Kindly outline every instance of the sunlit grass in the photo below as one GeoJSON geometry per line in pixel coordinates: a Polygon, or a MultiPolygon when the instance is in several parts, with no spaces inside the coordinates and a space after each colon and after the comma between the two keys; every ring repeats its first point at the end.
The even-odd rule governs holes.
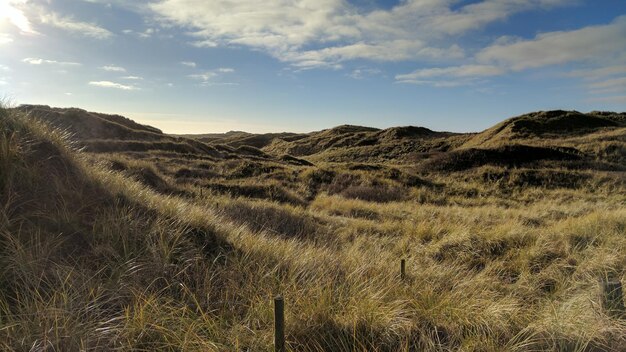
{"type": "MultiPolygon", "coordinates": [[[[238,164],[216,165],[215,177],[221,182],[283,185],[299,199],[314,194],[310,202],[295,203],[278,199],[253,199],[211,190],[201,182],[175,182],[176,165],[160,168],[148,162],[119,157],[115,160],[131,169],[149,168],[171,187],[160,191],[128,178],[128,173],[111,171],[103,160],[113,156],[88,157],[65,147],[65,137],[21,116],[5,113],[0,123],[0,186],[0,350],[272,351],[273,297],[280,293],[286,300],[287,344],[292,351],[495,351],[560,350],[564,351],[619,350],[626,342],[626,322],[606,314],[600,305],[598,280],[609,273],[623,279],[626,262],[626,197],[618,183],[587,182],[586,187],[568,188],[520,187],[509,189],[479,180],[484,168],[467,174],[435,174],[426,176],[435,186],[408,187],[400,181],[385,178],[384,184],[407,189],[406,197],[376,203],[332,192],[325,188],[324,175],[312,174],[311,169],[269,170],[277,179],[264,180],[262,174],[246,178],[238,164]],[[407,259],[407,279],[399,280],[399,262],[407,259]]],[[[381,174],[359,171],[359,185],[373,186],[381,174]]],[[[350,172],[331,165],[321,165],[342,172],[350,172]]]]}

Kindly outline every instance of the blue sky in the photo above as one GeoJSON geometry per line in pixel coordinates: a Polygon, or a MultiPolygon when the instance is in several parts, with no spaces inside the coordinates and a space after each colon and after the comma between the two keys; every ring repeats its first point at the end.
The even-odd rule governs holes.
{"type": "Polygon", "coordinates": [[[560,109],[625,111],[626,107],[626,3],[622,0],[361,0],[160,0],[149,1],[91,0],[0,0],[0,95],[16,104],[35,103],[121,114],[171,133],[195,133],[243,130],[254,132],[286,131],[305,132],[348,123],[378,127],[416,125],[447,131],[479,131],[511,116],[537,110],[560,109]]]}

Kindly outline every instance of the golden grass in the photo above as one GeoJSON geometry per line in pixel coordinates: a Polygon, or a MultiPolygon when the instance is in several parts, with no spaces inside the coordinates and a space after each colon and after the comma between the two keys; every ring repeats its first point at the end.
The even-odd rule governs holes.
{"type": "MultiPolygon", "coordinates": [[[[594,172],[590,181],[576,188],[509,186],[482,181],[484,169],[462,174],[425,174],[434,186],[409,186],[395,177],[383,179],[385,173],[355,172],[375,184],[390,185],[406,190],[406,198],[381,203],[327,194],[331,180],[306,168],[274,169],[253,177],[234,176],[227,165],[209,163],[222,182],[275,182],[303,195],[315,188],[311,202],[295,205],[278,201],[258,200],[200,191],[204,182],[176,184],[181,195],[166,195],[107,167],[105,163],[66,148],[62,136],[20,116],[4,116],[0,123],[0,183],[3,187],[0,203],[0,350],[272,351],[272,297],[281,293],[286,299],[287,344],[292,351],[538,351],[620,351],[626,343],[626,321],[607,315],[599,303],[599,279],[610,274],[624,280],[626,264],[626,199],[621,182],[599,182],[594,172]],[[407,258],[407,279],[399,280],[399,259],[407,258]],[[41,149],[45,140],[56,148],[41,149]]],[[[179,165],[157,164],[152,171],[171,184],[179,165]]],[[[152,168],[148,161],[118,160],[130,168],[152,168]]],[[[324,166],[345,174],[352,172],[331,163],[324,166]]]]}

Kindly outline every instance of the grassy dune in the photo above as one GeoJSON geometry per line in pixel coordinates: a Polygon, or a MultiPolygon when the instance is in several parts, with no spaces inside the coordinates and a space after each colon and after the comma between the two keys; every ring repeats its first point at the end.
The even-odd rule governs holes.
{"type": "MultiPolygon", "coordinates": [[[[626,279],[626,182],[623,121],[549,139],[525,134],[506,138],[537,148],[529,154],[542,156],[518,162],[510,154],[526,150],[490,141],[489,152],[477,148],[478,135],[433,134],[418,129],[409,139],[402,133],[367,129],[326,131],[310,136],[287,135],[288,141],[246,136],[257,145],[245,147],[236,137],[233,146],[212,135],[210,144],[181,137],[160,136],[160,131],[115,120],[130,129],[139,128],[151,136],[146,148],[123,147],[77,150],[99,138],[102,145],[128,143],[94,136],[66,135],[24,111],[0,109],[0,350],[72,351],[76,350],[129,351],[273,351],[273,296],[285,296],[287,344],[292,351],[623,351],[626,344],[626,321],[600,306],[600,278],[626,279]],[[400,258],[407,259],[407,279],[399,280],[400,258]],[[324,138],[329,148],[305,152],[324,138]],[[358,159],[370,152],[379,154],[379,162],[358,159]],[[400,139],[407,152],[388,149],[400,139]],[[297,158],[284,156],[284,151],[296,151],[297,158]],[[354,140],[371,140],[355,148],[354,140]],[[171,149],[165,142],[186,146],[171,149]],[[351,162],[336,162],[352,154],[351,162]]],[[[127,130],[130,139],[139,135],[127,130]]]]}

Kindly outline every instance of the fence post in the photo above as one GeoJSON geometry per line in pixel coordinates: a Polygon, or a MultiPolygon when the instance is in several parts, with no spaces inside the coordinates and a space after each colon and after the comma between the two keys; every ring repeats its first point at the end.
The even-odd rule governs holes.
{"type": "Polygon", "coordinates": [[[406,261],[405,259],[401,259],[400,268],[400,276],[401,280],[405,280],[406,276],[406,261]]]}
{"type": "Polygon", "coordinates": [[[279,295],[274,298],[274,317],[275,329],[274,340],[275,352],[286,352],[285,346],[284,317],[284,301],[283,297],[279,295]]]}
{"type": "Polygon", "coordinates": [[[624,304],[622,283],[617,279],[612,279],[608,278],[601,281],[602,293],[602,304],[604,308],[610,315],[615,316],[623,316],[626,311],[624,304]]]}

